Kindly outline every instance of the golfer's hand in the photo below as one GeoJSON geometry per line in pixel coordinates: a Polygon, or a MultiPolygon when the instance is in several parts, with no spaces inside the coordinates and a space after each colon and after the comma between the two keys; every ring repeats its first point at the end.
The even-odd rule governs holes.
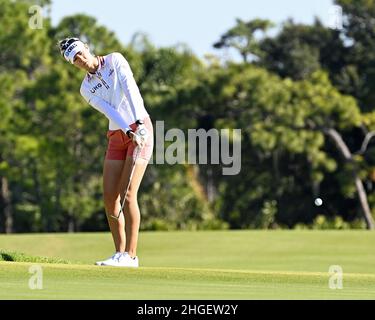
{"type": "Polygon", "coordinates": [[[136,128],[138,129],[134,132],[131,132],[130,134],[132,138],[132,141],[135,146],[139,146],[142,149],[144,147],[147,140],[148,135],[148,131],[146,127],[144,125],[140,125],[136,128]]]}

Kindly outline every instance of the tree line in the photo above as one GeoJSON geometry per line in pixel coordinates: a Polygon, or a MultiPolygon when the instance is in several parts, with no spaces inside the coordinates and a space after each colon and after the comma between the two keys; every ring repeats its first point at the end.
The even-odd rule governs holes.
{"type": "Polygon", "coordinates": [[[0,232],[23,232],[101,231],[107,229],[102,198],[102,168],[106,143],[107,120],[84,102],[78,91],[84,74],[66,63],[60,56],[56,41],[69,36],[76,36],[87,42],[95,54],[102,55],[120,51],[129,61],[152,119],[165,121],[165,129],[178,128],[185,132],[189,129],[241,129],[242,162],[240,175],[223,176],[221,164],[150,165],[141,186],[139,200],[142,217],[141,228],[145,230],[279,228],[374,228],[375,192],[375,149],[372,141],[375,129],[374,96],[375,0],[335,0],[343,8],[344,24],[341,30],[329,29],[318,19],[311,25],[299,24],[287,19],[275,36],[269,37],[267,31],[275,26],[271,21],[260,19],[245,21],[238,19],[230,30],[212,41],[219,55],[199,58],[186,46],[158,48],[144,34],[135,34],[130,44],[123,45],[114,33],[90,16],[79,14],[63,18],[57,26],[52,26],[48,11],[51,6],[50,0],[28,1],[0,0],[0,112],[0,232]],[[30,28],[30,6],[34,4],[42,6],[46,11],[41,29],[30,28]],[[220,58],[221,51],[229,49],[239,52],[241,61],[220,58]],[[314,202],[317,197],[323,198],[323,206],[316,206],[314,202]]]}

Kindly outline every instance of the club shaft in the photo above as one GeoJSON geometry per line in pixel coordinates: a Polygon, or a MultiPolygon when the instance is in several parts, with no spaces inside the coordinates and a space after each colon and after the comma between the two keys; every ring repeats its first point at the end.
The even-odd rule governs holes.
{"type": "Polygon", "coordinates": [[[132,168],[128,183],[123,199],[118,215],[116,216],[111,215],[111,217],[117,219],[118,221],[120,217],[124,207],[127,195],[134,173],[137,159],[138,159],[141,148],[137,147],[137,152],[136,156],[133,161],[132,168]]]}

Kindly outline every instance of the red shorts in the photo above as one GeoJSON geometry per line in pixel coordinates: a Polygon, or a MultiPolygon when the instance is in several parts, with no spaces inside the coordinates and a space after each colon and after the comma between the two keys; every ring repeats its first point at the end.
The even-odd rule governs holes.
{"type": "MultiPolygon", "coordinates": [[[[121,130],[109,130],[107,133],[108,145],[105,158],[107,160],[125,160],[127,156],[135,157],[136,153],[135,150],[136,146],[135,146],[130,138],[121,130]]],[[[139,154],[139,157],[148,161],[151,159],[153,151],[154,144],[153,125],[150,117],[146,117],[144,121],[149,134],[145,145],[139,154]]],[[[130,125],[130,128],[135,131],[137,126],[135,123],[130,125]]]]}

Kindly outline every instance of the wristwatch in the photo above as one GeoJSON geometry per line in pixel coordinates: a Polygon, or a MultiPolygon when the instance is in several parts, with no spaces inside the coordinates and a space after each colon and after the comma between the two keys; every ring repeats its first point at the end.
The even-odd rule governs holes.
{"type": "Polygon", "coordinates": [[[134,132],[133,133],[135,132],[132,130],[128,130],[126,133],[126,134],[131,140],[130,132],[134,132]]]}

